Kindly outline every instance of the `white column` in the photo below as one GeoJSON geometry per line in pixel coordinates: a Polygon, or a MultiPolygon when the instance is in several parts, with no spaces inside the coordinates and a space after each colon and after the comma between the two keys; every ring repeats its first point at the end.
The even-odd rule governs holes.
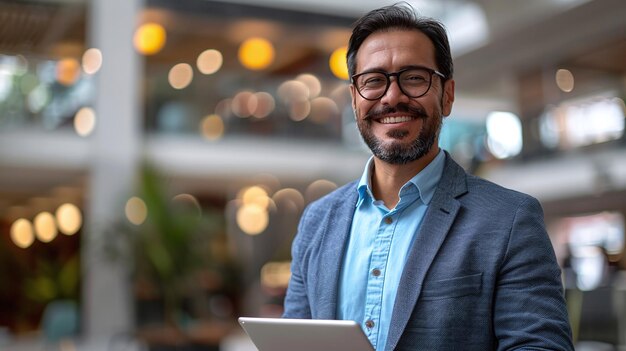
{"type": "Polygon", "coordinates": [[[83,277],[82,328],[86,342],[99,350],[112,337],[131,331],[133,327],[133,308],[131,290],[128,279],[129,267],[119,263],[113,263],[104,259],[101,244],[104,231],[111,229],[114,222],[123,219],[124,205],[135,184],[142,136],[141,126],[142,114],[139,90],[143,62],[133,48],[132,40],[139,12],[142,6],[142,0],[91,0],[88,15],[88,47],[96,47],[102,51],[103,64],[96,78],[96,94],[94,104],[96,116],[96,126],[91,138],[91,161],[86,213],[86,229],[82,251],[83,277]]]}

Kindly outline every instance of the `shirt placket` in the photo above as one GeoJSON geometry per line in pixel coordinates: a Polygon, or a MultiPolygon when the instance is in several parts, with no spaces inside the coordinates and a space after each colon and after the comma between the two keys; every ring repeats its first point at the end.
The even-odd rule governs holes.
{"type": "Polygon", "coordinates": [[[383,295],[386,268],[395,226],[395,222],[393,218],[395,211],[387,213],[382,217],[376,237],[370,262],[367,285],[365,306],[366,306],[364,328],[368,337],[375,348],[377,343],[383,295]]]}

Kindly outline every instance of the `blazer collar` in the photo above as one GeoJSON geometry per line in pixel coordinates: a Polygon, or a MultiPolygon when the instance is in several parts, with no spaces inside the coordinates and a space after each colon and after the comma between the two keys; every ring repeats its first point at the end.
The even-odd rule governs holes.
{"type": "Polygon", "coordinates": [[[442,177],[438,185],[431,203],[426,213],[419,231],[409,252],[398,288],[387,343],[385,350],[394,350],[406,326],[421,292],[423,281],[460,208],[460,202],[456,199],[467,192],[466,173],[446,152],[446,161],[442,177]]]}

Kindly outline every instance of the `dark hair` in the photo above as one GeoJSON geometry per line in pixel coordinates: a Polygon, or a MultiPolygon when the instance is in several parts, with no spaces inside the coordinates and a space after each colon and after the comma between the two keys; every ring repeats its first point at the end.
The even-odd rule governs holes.
{"type": "Polygon", "coordinates": [[[437,68],[448,79],[452,78],[453,74],[453,64],[447,34],[445,28],[442,23],[432,18],[417,16],[411,6],[406,3],[398,3],[393,5],[380,8],[371,11],[356,21],[349,42],[347,54],[347,63],[350,76],[354,75],[356,70],[356,58],[357,52],[365,39],[371,34],[381,31],[387,31],[393,29],[403,29],[420,31],[428,37],[434,45],[437,68]]]}

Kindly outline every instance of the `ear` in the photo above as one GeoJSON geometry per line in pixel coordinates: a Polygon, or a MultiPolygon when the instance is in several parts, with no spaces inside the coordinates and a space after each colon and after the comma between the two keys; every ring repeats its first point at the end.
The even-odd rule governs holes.
{"type": "Polygon", "coordinates": [[[351,103],[353,110],[355,118],[356,119],[357,119],[356,108],[356,93],[357,95],[356,88],[355,89],[354,85],[350,84],[349,87],[351,98],[351,103]]]}
{"type": "Polygon", "coordinates": [[[442,99],[442,116],[449,116],[451,112],[454,100],[455,88],[455,81],[452,79],[448,79],[444,84],[444,89],[442,99]]]}

